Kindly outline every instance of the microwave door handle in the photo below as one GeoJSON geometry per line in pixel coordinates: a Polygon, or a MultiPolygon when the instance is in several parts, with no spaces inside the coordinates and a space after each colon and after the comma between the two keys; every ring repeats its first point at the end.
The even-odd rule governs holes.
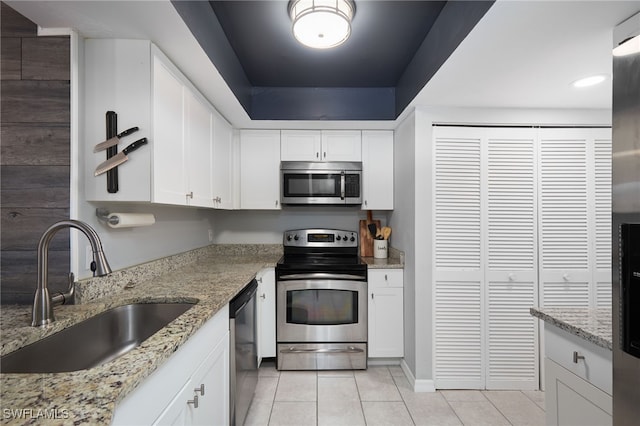
{"type": "Polygon", "coordinates": [[[341,173],[340,189],[341,193],[341,200],[345,200],[345,179],[346,181],[345,173],[343,170],[341,173]]]}

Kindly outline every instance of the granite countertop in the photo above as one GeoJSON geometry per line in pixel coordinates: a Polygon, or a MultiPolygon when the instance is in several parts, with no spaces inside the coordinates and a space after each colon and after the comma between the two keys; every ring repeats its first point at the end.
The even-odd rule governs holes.
{"type": "Polygon", "coordinates": [[[612,331],[611,308],[601,308],[597,309],[573,307],[555,307],[551,308],[539,307],[530,308],[531,315],[539,318],[550,324],[577,336],[606,349],[612,350],[612,331]]]}
{"type": "Polygon", "coordinates": [[[362,261],[366,264],[368,268],[373,269],[404,269],[404,252],[403,252],[392,247],[390,247],[389,252],[389,257],[387,258],[361,257],[362,261]]]}
{"type": "Polygon", "coordinates": [[[193,307],[133,350],[114,360],[90,369],[66,373],[44,374],[0,374],[1,398],[3,424],[43,424],[42,410],[57,410],[60,418],[50,421],[55,424],[109,424],[116,405],[121,400],[165,361],[191,336],[233,298],[263,267],[274,267],[281,254],[276,252],[239,251],[223,254],[211,251],[201,254],[195,262],[172,268],[157,276],[137,281],[130,276],[122,283],[111,277],[111,283],[120,287],[113,295],[103,289],[100,295],[81,304],[55,307],[56,322],[46,330],[29,326],[31,306],[3,306],[0,314],[1,342],[1,353],[5,354],[115,306],[140,302],[195,302],[193,307]],[[21,416],[11,416],[9,410],[29,410],[21,416]]]}

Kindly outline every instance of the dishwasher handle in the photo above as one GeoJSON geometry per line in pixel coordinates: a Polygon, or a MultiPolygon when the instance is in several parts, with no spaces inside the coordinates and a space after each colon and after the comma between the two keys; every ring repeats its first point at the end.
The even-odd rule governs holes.
{"type": "Polygon", "coordinates": [[[245,286],[243,290],[230,301],[230,307],[229,312],[230,318],[235,318],[238,312],[240,312],[247,303],[256,295],[257,291],[257,282],[254,278],[250,283],[245,286]]]}

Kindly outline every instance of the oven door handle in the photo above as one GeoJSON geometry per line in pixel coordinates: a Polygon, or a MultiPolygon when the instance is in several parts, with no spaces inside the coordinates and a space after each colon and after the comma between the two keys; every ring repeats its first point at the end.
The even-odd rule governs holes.
{"type": "Polygon", "coordinates": [[[297,348],[293,346],[288,348],[279,350],[282,353],[360,353],[364,352],[364,349],[359,348],[352,346],[345,348],[297,348]]]}
{"type": "Polygon", "coordinates": [[[345,200],[346,194],[345,188],[345,184],[346,180],[345,171],[342,171],[341,174],[340,186],[341,196],[341,200],[345,200]]]}
{"type": "Polygon", "coordinates": [[[292,274],[280,275],[278,279],[289,279],[294,280],[307,279],[343,279],[364,281],[366,278],[360,275],[350,274],[322,273],[306,273],[304,274],[292,274]]]}

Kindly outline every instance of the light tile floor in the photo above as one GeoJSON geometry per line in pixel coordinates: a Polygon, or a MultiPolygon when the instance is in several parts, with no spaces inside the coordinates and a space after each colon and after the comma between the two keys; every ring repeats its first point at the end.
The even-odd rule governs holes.
{"type": "Polygon", "coordinates": [[[483,391],[449,390],[432,393],[414,393],[399,366],[371,366],[365,371],[328,371],[308,372],[288,371],[280,372],[275,369],[273,362],[265,362],[259,370],[259,383],[244,425],[293,425],[344,426],[367,425],[432,425],[436,426],[463,425],[475,426],[522,425],[541,426],[545,424],[544,405],[544,391],[483,391]]]}

